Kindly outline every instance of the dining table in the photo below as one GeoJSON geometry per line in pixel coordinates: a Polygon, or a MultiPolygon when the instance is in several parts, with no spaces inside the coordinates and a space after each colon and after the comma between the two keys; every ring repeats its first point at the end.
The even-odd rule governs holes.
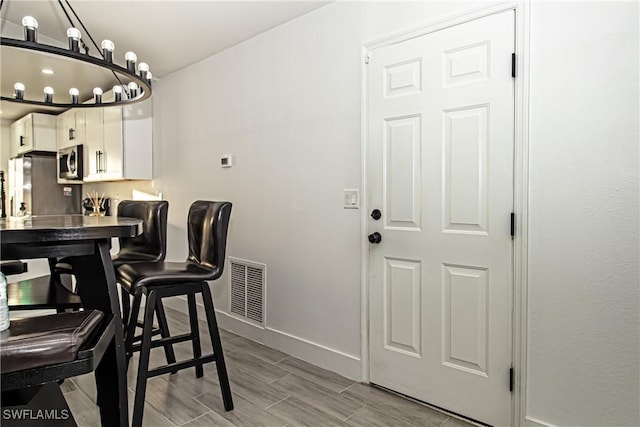
{"type": "Polygon", "coordinates": [[[63,215],[43,215],[0,219],[0,253],[2,260],[16,260],[44,258],[48,259],[64,257],[70,260],[76,280],[76,291],[80,297],[84,308],[101,310],[105,315],[115,317],[115,335],[95,371],[97,394],[97,401],[102,426],[109,427],[119,426],[124,427],[128,425],[127,382],[126,373],[127,365],[124,346],[124,337],[115,274],[110,254],[111,238],[132,237],[142,233],[142,219],[107,216],[63,215]]]}

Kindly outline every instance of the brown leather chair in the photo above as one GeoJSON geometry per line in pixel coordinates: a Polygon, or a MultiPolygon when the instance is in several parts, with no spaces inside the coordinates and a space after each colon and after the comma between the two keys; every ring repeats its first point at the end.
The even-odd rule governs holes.
{"type": "Polygon", "coordinates": [[[135,322],[129,322],[126,337],[125,348],[129,357],[136,351],[140,351],[133,415],[133,426],[142,426],[142,421],[147,379],[159,375],[191,367],[195,367],[197,377],[203,377],[203,364],[215,361],[225,410],[233,410],[233,403],[213,303],[208,282],[219,278],[222,274],[225,262],[226,240],[232,204],[228,202],[195,201],[191,206],[188,215],[188,235],[189,255],[185,262],[149,262],[127,263],[120,265],[116,271],[117,280],[134,298],[130,319],[136,319],[140,308],[142,296],[146,296],[146,304],[140,345],[134,344],[135,322]],[[159,342],[152,339],[154,309],[162,298],[186,294],[188,304],[191,332],[186,334],[165,338],[159,342]],[[150,348],[177,342],[192,341],[194,359],[173,363],[154,369],[149,369],[150,348]],[[202,296],[213,349],[213,354],[202,355],[201,350],[195,297],[199,292],[202,296]]]}
{"type": "MultiPolygon", "coordinates": [[[[58,383],[67,378],[85,374],[96,370],[115,334],[115,318],[106,316],[100,310],[87,310],[81,311],[31,317],[11,321],[10,328],[0,333],[0,356],[2,400],[2,411],[14,409],[49,410],[53,408],[68,409],[58,383]]],[[[76,425],[71,416],[70,420],[65,418],[55,425],[76,425]]],[[[14,425],[11,420],[5,420],[9,424],[14,425]]],[[[27,421],[17,425],[28,425],[27,421]]]]}

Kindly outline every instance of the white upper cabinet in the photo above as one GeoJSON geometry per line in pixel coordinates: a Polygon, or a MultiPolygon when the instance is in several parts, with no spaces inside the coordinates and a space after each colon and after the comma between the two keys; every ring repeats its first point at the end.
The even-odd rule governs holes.
{"type": "Polygon", "coordinates": [[[57,116],[57,143],[58,149],[76,145],[85,144],[86,122],[84,109],[71,109],[62,113],[57,116]]]}
{"type": "Polygon", "coordinates": [[[11,124],[11,142],[10,153],[12,157],[32,151],[43,151],[56,152],[56,116],[39,113],[32,113],[11,124]]]}
{"type": "Polygon", "coordinates": [[[84,147],[84,180],[100,180],[101,166],[101,158],[103,151],[104,132],[103,131],[103,108],[88,108],[85,112],[85,125],[86,135],[84,147]]]}
{"type": "MultiPolygon", "coordinates": [[[[135,104],[115,107],[95,108],[87,108],[85,156],[85,181],[148,180],[153,179],[152,152],[152,104],[150,99],[135,104]]],[[[113,95],[108,92],[103,95],[103,100],[109,101],[113,95]]]]}

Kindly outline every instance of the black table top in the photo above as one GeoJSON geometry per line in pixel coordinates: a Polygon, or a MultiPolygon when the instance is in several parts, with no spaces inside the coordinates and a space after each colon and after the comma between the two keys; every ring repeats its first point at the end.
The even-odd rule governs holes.
{"type": "Polygon", "coordinates": [[[79,215],[43,215],[41,216],[33,216],[17,219],[0,219],[0,241],[3,245],[15,243],[21,244],[100,239],[115,237],[134,237],[142,232],[142,219],[107,216],[102,217],[79,215]]]}

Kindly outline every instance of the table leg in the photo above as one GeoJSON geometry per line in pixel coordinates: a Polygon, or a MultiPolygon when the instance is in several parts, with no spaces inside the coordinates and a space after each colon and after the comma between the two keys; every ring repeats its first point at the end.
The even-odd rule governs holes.
{"type": "Polygon", "coordinates": [[[115,339],[109,346],[95,372],[97,391],[97,402],[100,409],[102,427],[128,426],[127,384],[124,339],[115,275],[109,251],[110,241],[106,239],[96,241],[95,255],[74,258],[72,262],[74,273],[78,281],[77,289],[84,307],[102,310],[107,315],[112,315],[116,318],[115,327],[115,339]]]}

